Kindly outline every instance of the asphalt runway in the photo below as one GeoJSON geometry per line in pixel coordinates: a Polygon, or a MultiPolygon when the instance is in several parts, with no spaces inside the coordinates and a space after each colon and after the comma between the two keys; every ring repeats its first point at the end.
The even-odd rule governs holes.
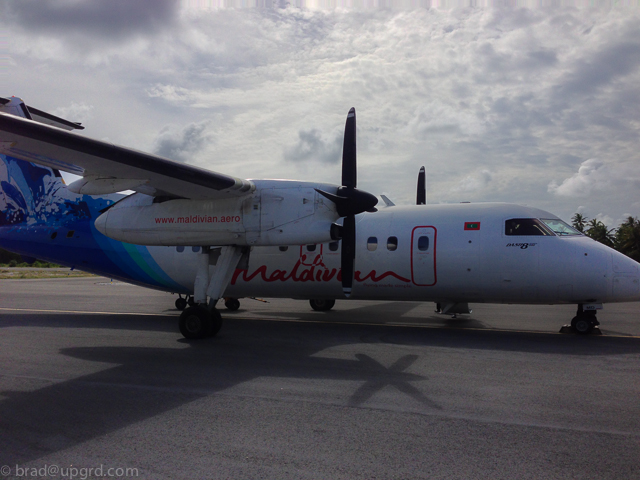
{"type": "Polygon", "coordinates": [[[558,335],[561,324],[570,322],[575,306],[538,307],[473,305],[473,314],[456,319],[433,314],[433,304],[342,301],[330,312],[313,312],[305,301],[267,299],[269,303],[244,298],[239,312],[222,312],[226,322],[218,337],[189,343],[179,335],[173,296],[95,277],[73,279],[0,281],[0,478],[21,478],[16,473],[50,473],[61,467],[58,476],[31,475],[36,478],[99,478],[107,476],[107,468],[119,478],[342,479],[516,479],[640,479],[640,304],[607,305],[599,317],[603,336],[558,335]]]}

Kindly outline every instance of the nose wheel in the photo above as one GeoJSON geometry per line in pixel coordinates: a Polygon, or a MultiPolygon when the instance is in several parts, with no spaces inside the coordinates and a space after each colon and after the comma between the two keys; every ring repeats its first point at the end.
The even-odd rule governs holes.
{"type": "Polygon", "coordinates": [[[571,324],[572,328],[579,334],[590,334],[599,323],[595,315],[580,315],[582,316],[577,316],[572,319],[571,324]]]}
{"type": "Polygon", "coordinates": [[[328,311],[332,309],[335,304],[335,300],[331,299],[310,299],[309,302],[313,310],[318,311],[328,311]]]}
{"type": "Polygon", "coordinates": [[[579,334],[588,334],[592,333],[595,327],[599,325],[596,315],[596,310],[583,310],[583,306],[579,305],[576,315],[571,322],[571,326],[574,331],[579,334]]]}

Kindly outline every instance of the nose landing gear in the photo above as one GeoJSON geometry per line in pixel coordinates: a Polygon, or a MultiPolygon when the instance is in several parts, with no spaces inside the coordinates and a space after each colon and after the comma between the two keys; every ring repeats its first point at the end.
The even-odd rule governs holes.
{"type": "Polygon", "coordinates": [[[591,308],[585,309],[583,304],[579,304],[576,315],[571,322],[571,327],[574,332],[580,334],[590,334],[595,333],[602,334],[596,327],[600,324],[596,317],[597,309],[603,307],[600,305],[590,305],[591,308]]]}

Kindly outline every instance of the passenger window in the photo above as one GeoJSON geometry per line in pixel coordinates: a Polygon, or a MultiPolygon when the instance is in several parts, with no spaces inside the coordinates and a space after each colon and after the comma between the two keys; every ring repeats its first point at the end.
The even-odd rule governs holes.
{"type": "Polygon", "coordinates": [[[339,246],[339,242],[337,241],[329,243],[329,250],[333,252],[338,251],[339,246]]]}
{"type": "Polygon", "coordinates": [[[177,252],[180,253],[184,252],[185,248],[184,246],[177,246],[176,249],[177,252]]]}
{"type": "Polygon", "coordinates": [[[512,236],[548,236],[553,235],[551,232],[543,223],[536,219],[513,219],[505,221],[505,235],[512,236]]]}
{"type": "Polygon", "coordinates": [[[367,249],[370,251],[375,251],[377,248],[377,237],[369,237],[367,241],[367,249]]]}
{"type": "Polygon", "coordinates": [[[74,230],[69,230],[71,231],[68,231],[66,236],[67,238],[71,238],[73,237],[75,232],[74,230]]]}
{"type": "Polygon", "coordinates": [[[387,249],[390,251],[394,251],[397,249],[398,243],[397,237],[393,236],[391,237],[389,237],[387,241],[387,249]]]}
{"type": "Polygon", "coordinates": [[[312,252],[316,250],[316,245],[314,244],[310,245],[307,245],[307,251],[312,252]]]}
{"type": "Polygon", "coordinates": [[[288,250],[288,246],[279,246],[279,251],[282,252],[286,252],[288,250]]]}
{"type": "Polygon", "coordinates": [[[427,251],[429,248],[429,237],[425,236],[420,236],[418,240],[418,250],[421,251],[427,251]]]}
{"type": "Polygon", "coordinates": [[[197,253],[200,251],[200,247],[198,246],[193,246],[192,248],[192,252],[197,253]]]}

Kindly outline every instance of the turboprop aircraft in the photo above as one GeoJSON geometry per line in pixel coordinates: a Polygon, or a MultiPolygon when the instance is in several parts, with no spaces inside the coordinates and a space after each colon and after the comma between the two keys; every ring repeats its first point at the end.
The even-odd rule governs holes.
{"type": "Polygon", "coordinates": [[[72,131],[84,127],[28,106],[19,97],[0,98],[0,246],[9,250],[143,286],[180,294],[176,306],[183,310],[179,322],[181,334],[192,339],[214,336],[222,328],[222,317],[215,305],[224,297],[228,308],[237,308],[241,297],[265,296],[308,299],[315,310],[329,310],[339,298],[436,302],[440,314],[470,313],[469,303],[547,304],[577,304],[577,311],[571,325],[578,333],[589,333],[599,323],[595,315],[605,302],[640,301],[640,264],[578,232],[553,214],[537,209],[510,204],[494,203],[430,205],[426,201],[424,170],[420,172],[416,205],[398,207],[383,195],[384,205],[377,208],[378,198],[357,188],[355,109],[350,110],[346,120],[340,185],[290,180],[240,179],[85,137],[72,131]],[[83,177],[66,186],[59,172],[63,170],[83,177]]]}

